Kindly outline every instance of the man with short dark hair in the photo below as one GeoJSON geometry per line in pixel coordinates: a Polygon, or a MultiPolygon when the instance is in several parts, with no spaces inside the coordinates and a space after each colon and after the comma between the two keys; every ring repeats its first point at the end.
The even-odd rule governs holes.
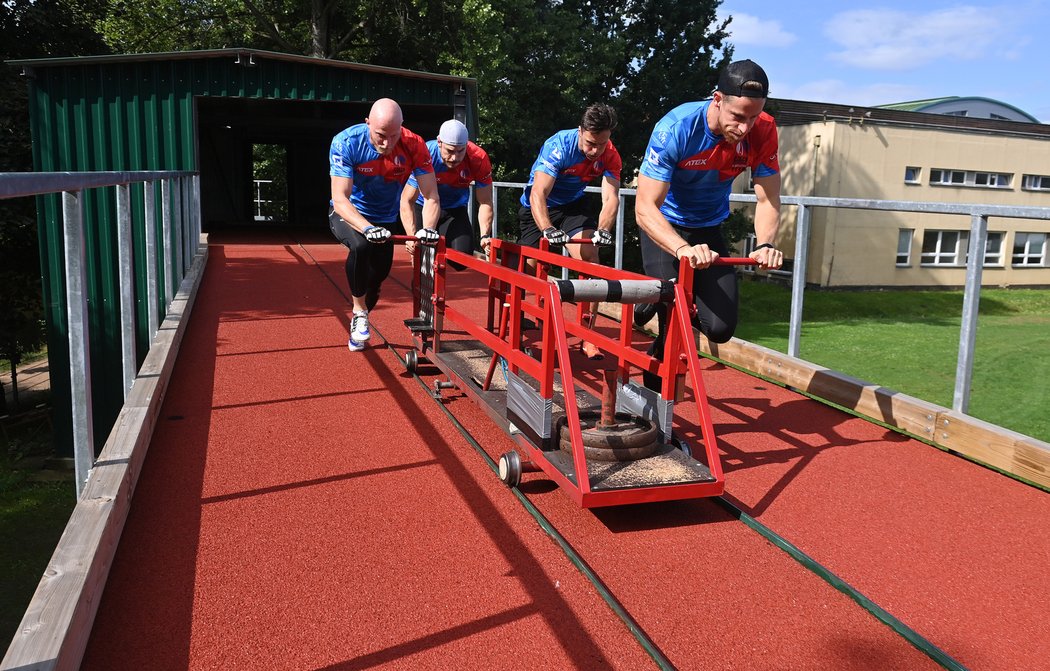
{"type": "MultiPolygon", "coordinates": [[[[597,103],[588,107],[583,114],[578,128],[562,130],[547,139],[531,169],[528,183],[521,198],[519,213],[519,244],[537,248],[541,234],[552,245],[563,245],[578,233],[591,238],[596,246],[613,244],[612,232],[619,206],[619,191],[622,160],[610,138],[617,124],[615,111],[610,105],[597,103]],[[602,206],[596,221],[583,196],[588,183],[600,177],[602,206]]],[[[598,261],[598,251],[592,245],[569,245],[571,257],[594,263],[598,261]]],[[[600,352],[593,344],[584,342],[583,351],[590,358],[601,358],[600,352]]],[[[597,302],[589,306],[592,323],[597,310],[597,302]]]]}
{"type": "MultiPolygon", "coordinates": [[[[441,209],[436,230],[446,238],[447,246],[467,254],[473,253],[473,231],[468,211],[471,184],[475,184],[475,193],[478,203],[478,219],[481,245],[487,252],[490,242],[493,217],[492,192],[492,168],[487,152],[469,139],[467,127],[459,120],[449,119],[442,124],[437,139],[426,142],[433,164],[441,209]]],[[[407,217],[410,211],[416,228],[422,227],[424,201],[416,177],[410,176],[401,197],[402,218],[407,217]]],[[[451,262],[454,268],[461,270],[462,265],[451,262]]]]}
{"type": "Polygon", "coordinates": [[[368,314],[378,300],[381,285],[391,270],[394,252],[390,240],[391,234],[402,234],[415,223],[406,220],[398,221],[400,191],[410,175],[415,177],[425,200],[422,227],[414,232],[423,244],[436,244],[440,236],[435,229],[440,208],[430,155],[422,138],[402,126],[403,116],[399,105],[393,99],[383,98],[374,103],[365,122],[348,128],[333,137],[330,152],[331,197],[330,227],[335,237],[349,249],[345,268],[353,305],[353,311],[348,348],[354,352],[363,350],[370,337],[368,314]]]}
{"type": "MultiPolygon", "coordinates": [[[[679,259],[685,259],[695,269],[693,289],[697,312],[693,322],[711,342],[724,343],[732,337],[737,323],[739,296],[737,274],[732,266],[712,266],[714,259],[730,254],[720,226],[730,214],[729,199],[733,180],[745,170],[750,168],[757,200],[754,219],[757,246],[750,255],[761,268],[781,268],[784,255],[775,246],[780,210],[780,183],[777,130],[773,118],[763,110],[768,94],[768,79],[763,69],[751,60],[732,62],[720,74],[718,85],[711,99],[683,104],[673,109],[657,123],[648,144],[638,180],[636,212],[644,271],[647,275],[666,280],[678,277],[679,259]]],[[[635,311],[635,322],[642,326],[656,313],[659,317],[659,335],[650,352],[660,355],[666,323],[665,305],[638,304],[635,311]]]]}

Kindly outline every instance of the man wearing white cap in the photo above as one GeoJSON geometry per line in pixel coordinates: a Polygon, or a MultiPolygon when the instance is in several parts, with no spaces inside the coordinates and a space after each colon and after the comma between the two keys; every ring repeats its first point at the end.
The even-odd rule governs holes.
{"type": "MultiPolygon", "coordinates": [[[[474,182],[476,198],[479,204],[478,219],[481,244],[487,253],[491,236],[493,216],[492,197],[492,171],[490,159],[484,149],[469,140],[466,126],[458,120],[450,119],[442,124],[437,139],[426,142],[433,163],[441,209],[437,226],[438,232],[445,237],[448,246],[466,254],[473,253],[473,232],[468,211],[470,185],[474,182]]],[[[401,197],[402,219],[414,221],[417,228],[422,226],[424,200],[419,191],[418,181],[413,175],[408,181],[401,197]],[[407,212],[412,212],[412,218],[408,218],[407,212]]],[[[459,264],[451,263],[456,269],[463,269],[459,264]]]]}

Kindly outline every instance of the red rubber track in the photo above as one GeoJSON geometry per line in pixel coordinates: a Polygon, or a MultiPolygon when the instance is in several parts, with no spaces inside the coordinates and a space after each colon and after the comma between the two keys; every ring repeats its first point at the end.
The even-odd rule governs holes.
{"type": "MultiPolygon", "coordinates": [[[[215,244],[89,643],[85,669],[560,668],[646,668],[653,662],[595,590],[503,485],[396,357],[409,349],[407,259],[402,251],[371,320],[396,351],[379,341],[361,354],[346,351],[345,249],[333,244],[231,244],[215,244]]],[[[778,532],[963,664],[979,669],[1034,669],[1050,657],[1047,638],[1038,634],[1050,608],[1045,568],[1050,562],[1047,494],[731,369],[706,363],[705,377],[726,467],[728,498],[778,532]]],[[[710,500],[593,510],[581,510],[537,474],[526,474],[521,490],[573,546],[666,657],[682,669],[917,669],[937,666],[917,648],[710,500]]],[[[445,394],[445,405],[494,458],[513,445],[472,402],[454,391],[445,394]]],[[[593,366],[577,382],[597,385],[593,366]]],[[[470,283],[470,277],[452,272],[449,283],[470,283]]]]}

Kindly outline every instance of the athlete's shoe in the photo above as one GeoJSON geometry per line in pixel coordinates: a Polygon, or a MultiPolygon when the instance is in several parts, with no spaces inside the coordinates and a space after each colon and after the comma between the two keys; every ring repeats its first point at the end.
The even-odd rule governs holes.
{"type": "Polygon", "coordinates": [[[370,339],[370,331],[367,311],[359,312],[355,311],[351,323],[350,338],[351,342],[355,342],[362,345],[370,339]]]}
{"type": "Polygon", "coordinates": [[[352,337],[348,341],[348,347],[349,351],[354,352],[363,351],[366,347],[366,343],[362,343],[356,342],[352,337]]]}

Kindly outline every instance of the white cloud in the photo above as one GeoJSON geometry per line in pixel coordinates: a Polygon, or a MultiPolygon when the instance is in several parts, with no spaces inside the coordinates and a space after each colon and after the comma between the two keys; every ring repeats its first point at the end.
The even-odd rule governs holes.
{"type": "Polygon", "coordinates": [[[844,48],[831,56],[849,65],[871,69],[900,70],[917,68],[930,62],[944,58],[967,60],[986,56],[988,51],[1002,36],[1004,27],[992,9],[969,6],[961,6],[950,9],[924,13],[881,9],[848,11],[834,16],[824,27],[825,36],[844,48]]]}
{"type": "Polygon", "coordinates": [[[913,86],[889,83],[878,83],[859,86],[835,79],[826,79],[807,82],[794,86],[778,86],[775,97],[806,101],[856,105],[861,106],[875,106],[918,99],[922,98],[920,90],[913,86]]]}
{"type": "MultiPolygon", "coordinates": [[[[779,21],[771,20],[764,20],[749,14],[731,13],[732,20],[727,29],[730,35],[729,41],[735,45],[752,45],[766,47],[786,47],[795,43],[798,37],[794,34],[783,30],[779,21]]],[[[725,20],[726,16],[719,16],[718,21],[725,20]]]]}

